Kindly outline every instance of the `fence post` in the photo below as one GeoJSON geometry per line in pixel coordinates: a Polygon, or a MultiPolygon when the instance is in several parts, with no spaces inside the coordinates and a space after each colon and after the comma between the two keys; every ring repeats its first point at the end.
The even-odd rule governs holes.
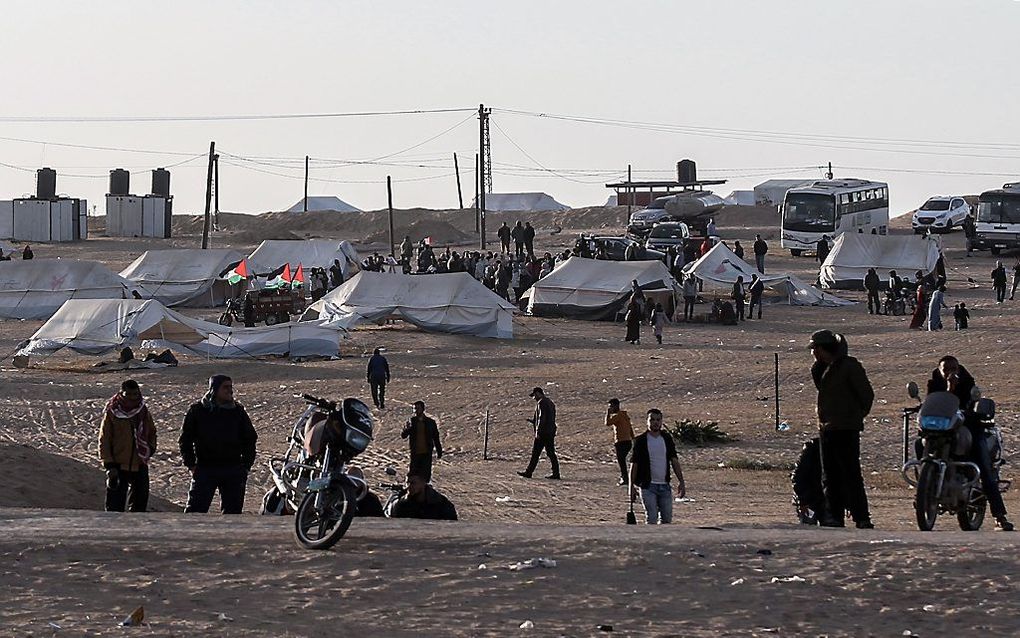
{"type": "Polygon", "coordinates": [[[483,460],[488,460],[489,427],[489,411],[486,407],[483,429],[483,460]]]}

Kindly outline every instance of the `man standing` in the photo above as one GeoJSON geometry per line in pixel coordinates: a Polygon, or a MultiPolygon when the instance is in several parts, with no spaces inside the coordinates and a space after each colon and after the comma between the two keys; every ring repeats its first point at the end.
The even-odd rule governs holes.
{"type": "Polygon", "coordinates": [[[406,423],[401,433],[401,438],[408,439],[410,451],[410,461],[408,473],[424,477],[427,484],[431,482],[432,474],[433,450],[437,459],[441,459],[443,455],[443,450],[437,424],[435,420],[425,414],[425,403],[419,400],[413,404],[414,414],[406,423]]]}
{"type": "Polygon", "coordinates": [[[628,484],[627,457],[632,448],[634,436],[632,424],[628,413],[620,408],[620,401],[616,397],[609,400],[605,421],[606,425],[614,428],[616,457],[618,462],[621,476],[618,485],[622,486],[628,484]]]}
{"type": "Polygon", "coordinates": [[[733,286],[731,296],[734,302],[737,320],[740,321],[745,321],[745,295],[743,277],[739,275],[733,286]]]}
{"type": "Polygon", "coordinates": [[[864,427],[864,420],[872,408],[874,393],[864,368],[857,359],[848,356],[846,339],[828,330],[821,330],[812,334],[809,345],[815,361],[811,369],[811,375],[818,392],[816,408],[820,431],[819,437],[822,468],[822,484],[827,510],[820,516],[820,525],[828,527],[843,527],[845,512],[849,509],[858,529],[870,529],[874,527],[871,521],[860,463],[860,435],[864,427]]]}
{"type": "Polygon", "coordinates": [[[366,376],[371,388],[371,392],[374,405],[379,409],[385,409],[385,393],[386,385],[390,380],[390,371],[387,359],[381,354],[382,348],[375,348],[373,356],[369,360],[367,368],[366,376]]]}
{"type": "Polygon", "coordinates": [[[511,230],[506,221],[504,221],[497,232],[501,247],[501,252],[504,254],[510,254],[511,230]]]}
{"type": "Polygon", "coordinates": [[[561,478],[558,461],[555,451],[556,417],[556,409],[554,404],[545,394],[542,388],[534,387],[530,395],[537,403],[534,417],[528,421],[534,426],[535,436],[530,461],[526,470],[518,473],[522,477],[531,479],[541,454],[544,449],[551,464],[552,472],[546,479],[558,480],[561,478]]]}
{"type": "Polygon", "coordinates": [[[1009,300],[1014,300],[1015,293],[1017,289],[1020,284],[1020,258],[1019,256],[1012,270],[1012,279],[1011,290],[1009,300]]]}
{"type": "Polygon", "coordinates": [[[128,379],[121,384],[121,390],[109,400],[103,414],[99,439],[99,454],[107,475],[105,511],[124,512],[126,502],[131,512],[146,512],[149,493],[149,477],[147,465],[156,448],[156,429],[152,418],[146,406],[138,382],[128,379]]]}
{"type": "Polygon", "coordinates": [[[400,260],[402,268],[402,272],[405,274],[411,274],[411,263],[413,255],[413,244],[408,236],[405,236],[400,245],[400,260]]]}
{"type": "Polygon", "coordinates": [[[829,241],[829,236],[825,235],[816,243],[816,258],[820,266],[825,260],[830,252],[829,241]]]}
{"type": "Polygon", "coordinates": [[[514,253],[518,258],[524,254],[524,242],[525,230],[520,220],[518,220],[511,232],[511,235],[514,241],[515,247],[514,253]]]}
{"type": "Polygon", "coordinates": [[[337,288],[343,283],[344,279],[342,268],[338,259],[335,259],[333,264],[329,267],[330,283],[330,290],[337,288]]]}
{"type": "Polygon", "coordinates": [[[750,301],[747,314],[747,318],[753,318],[756,305],[758,310],[757,318],[762,320],[762,298],[764,290],[764,286],[763,281],[759,278],[758,274],[752,274],[752,279],[749,285],[748,291],[750,295],[750,301]]]}
{"type": "Polygon", "coordinates": [[[863,283],[865,289],[867,293],[868,305],[868,310],[869,314],[881,314],[881,307],[879,295],[880,279],[876,272],[875,268],[869,268],[868,272],[865,277],[863,283]]]}
{"type": "Polygon", "coordinates": [[[966,255],[969,256],[973,248],[973,241],[976,236],[976,226],[973,217],[969,214],[964,218],[963,227],[966,240],[966,249],[967,247],[966,255]]]}
{"type": "Polygon", "coordinates": [[[992,270],[991,277],[992,281],[997,303],[1002,303],[1005,298],[1005,294],[1007,283],[1007,277],[1005,269],[1000,259],[996,264],[996,268],[992,270]]]}
{"type": "Polygon", "coordinates": [[[529,259],[534,259],[534,240],[536,235],[536,231],[529,222],[525,222],[523,238],[525,246],[525,249],[529,259]]]}
{"type": "Polygon", "coordinates": [[[207,513],[217,489],[221,498],[221,511],[225,514],[238,514],[242,511],[248,474],[255,460],[257,434],[243,406],[234,400],[232,381],[227,375],[215,375],[209,378],[209,389],[202,401],[191,405],[184,419],[179,442],[183,464],[193,473],[185,513],[207,513]]]}
{"type": "Polygon", "coordinates": [[[673,498],[670,486],[670,468],[676,474],[678,482],[676,494],[680,499],[686,495],[685,483],[674,441],[668,432],[662,430],[663,417],[660,410],[653,408],[647,411],[647,431],[634,440],[630,478],[632,502],[640,494],[645,510],[647,524],[671,524],[673,498]]]}
{"type": "Polygon", "coordinates": [[[696,278],[692,271],[684,280],[682,286],[682,290],[684,301],[684,310],[683,315],[684,321],[693,321],[695,305],[698,292],[698,284],[696,278]]]}
{"type": "Polygon", "coordinates": [[[753,251],[755,258],[756,268],[761,274],[765,274],[765,255],[767,254],[768,248],[767,243],[761,238],[760,234],[756,234],[755,242],[753,244],[753,251]]]}

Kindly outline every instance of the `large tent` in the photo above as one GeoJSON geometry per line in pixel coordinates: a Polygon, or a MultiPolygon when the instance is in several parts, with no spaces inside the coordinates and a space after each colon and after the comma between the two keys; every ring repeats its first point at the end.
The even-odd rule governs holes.
{"type": "Polygon", "coordinates": [[[268,273],[288,263],[295,269],[299,263],[306,269],[314,267],[328,268],[333,265],[334,260],[339,260],[345,279],[359,263],[359,256],[353,246],[346,240],[312,239],[308,240],[264,240],[249,257],[251,271],[258,274],[268,273]]]}
{"type": "MultiPolygon", "coordinates": [[[[485,195],[485,206],[487,211],[517,211],[528,212],[569,210],[569,207],[556,201],[553,197],[543,192],[526,192],[522,193],[489,193],[485,195]]],[[[471,207],[476,207],[477,203],[473,203],[471,207]]]]}
{"type": "Polygon", "coordinates": [[[861,289],[869,268],[875,268],[882,278],[891,270],[896,270],[901,275],[912,275],[919,270],[926,276],[934,271],[940,254],[939,246],[936,240],[924,236],[910,235],[883,235],[860,233],[844,233],[838,236],[830,253],[821,267],[821,284],[826,288],[861,289]]]}
{"type": "Polygon", "coordinates": [[[134,283],[118,275],[99,262],[68,259],[32,259],[0,262],[0,318],[27,319],[44,319],[49,317],[68,299],[118,299],[129,298],[136,287],[134,283]]]}
{"type": "Polygon", "coordinates": [[[31,338],[17,354],[47,356],[65,348],[84,354],[101,355],[126,347],[170,348],[179,352],[218,358],[241,358],[270,355],[287,355],[294,357],[337,355],[344,332],[341,328],[324,326],[321,322],[283,324],[262,328],[232,328],[188,317],[168,309],[156,300],[68,300],[31,338]]]}
{"type": "MultiPolygon", "coordinates": [[[[307,199],[307,211],[325,211],[346,213],[351,212],[361,212],[360,210],[335,196],[309,196],[307,199]]],[[[302,212],[306,210],[305,200],[303,197],[287,210],[287,212],[302,212]]]]}
{"type": "Polygon", "coordinates": [[[513,338],[512,318],[515,307],[488,289],[466,273],[411,275],[362,271],[308,308],[302,318],[320,320],[348,329],[363,321],[377,321],[396,316],[428,331],[501,338],[513,338]]]}
{"type": "Polygon", "coordinates": [[[738,257],[725,245],[720,242],[699,259],[686,265],[684,269],[685,274],[693,274],[707,284],[730,290],[739,277],[743,277],[744,284],[749,284],[753,275],[758,274],[764,285],[779,294],[783,300],[791,305],[807,305],[836,307],[854,303],[821,291],[807,284],[795,276],[785,273],[759,274],[757,269],[738,257]]]}
{"type": "Polygon", "coordinates": [[[122,277],[132,281],[137,285],[143,298],[155,299],[167,306],[212,307],[220,306],[234,296],[231,285],[221,277],[225,270],[245,257],[238,251],[227,249],[164,249],[147,251],[120,273],[122,277]]]}
{"type": "Polygon", "coordinates": [[[808,185],[816,180],[792,179],[773,179],[761,183],[755,186],[753,190],[755,202],[755,205],[762,206],[776,206],[782,203],[785,197],[786,192],[793,188],[808,185]]]}
{"type": "Polygon", "coordinates": [[[528,300],[527,310],[528,314],[547,317],[562,317],[593,320],[612,320],[625,305],[632,291],[632,283],[635,279],[643,290],[654,295],[660,292],[667,301],[676,297],[676,283],[663,263],[659,261],[609,261],[572,257],[557,266],[551,273],[534,284],[525,294],[528,300]]]}

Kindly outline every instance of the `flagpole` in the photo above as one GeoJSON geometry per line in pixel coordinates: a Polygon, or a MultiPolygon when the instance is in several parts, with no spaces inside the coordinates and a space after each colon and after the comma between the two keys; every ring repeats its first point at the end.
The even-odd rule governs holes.
{"type": "Polygon", "coordinates": [[[391,177],[387,176],[388,215],[389,229],[390,254],[392,257],[395,253],[395,246],[393,212],[392,186],[391,181],[391,177]]]}

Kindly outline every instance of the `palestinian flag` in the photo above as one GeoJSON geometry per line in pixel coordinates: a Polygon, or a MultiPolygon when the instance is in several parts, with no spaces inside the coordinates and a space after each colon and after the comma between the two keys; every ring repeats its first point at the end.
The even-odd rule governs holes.
{"type": "Polygon", "coordinates": [[[267,275],[267,282],[265,286],[267,288],[279,288],[291,283],[292,277],[289,262],[280,267],[267,275]]]}
{"type": "Polygon", "coordinates": [[[291,284],[292,288],[301,288],[304,284],[304,274],[303,267],[300,262],[291,280],[291,284]]]}
{"type": "Polygon", "coordinates": [[[248,279],[250,276],[248,269],[246,265],[246,260],[243,259],[225,273],[225,279],[232,285],[248,279]]]}

